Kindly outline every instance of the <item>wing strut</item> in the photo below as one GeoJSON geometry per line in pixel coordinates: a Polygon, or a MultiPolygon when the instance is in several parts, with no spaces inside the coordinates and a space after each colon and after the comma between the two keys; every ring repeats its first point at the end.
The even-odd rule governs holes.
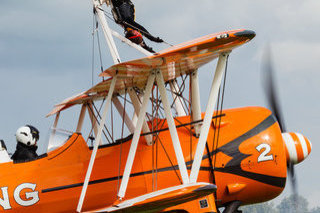
{"type": "MultiPolygon", "coordinates": [[[[192,95],[191,93],[192,99],[191,98],[192,103],[191,105],[192,107],[192,117],[193,121],[198,121],[202,119],[201,116],[200,96],[199,86],[198,75],[198,70],[196,70],[192,73],[191,74],[191,89],[192,95]]],[[[200,133],[200,129],[201,125],[200,123],[194,125],[195,131],[196,136],[198,137],[200,133]]]]}
{"type": "Polygon", "coordinates": [[[165,114],[167,121],[174,148],[178,163],[179,169],[182,179],[183,184],[185,184],[189,183],[189,178],[182,150],[176,127],[171,111],[165,87],[165,84],[162,73],[161,71],[158,71],[156,77],[161,97],[161,98],[165,112],[165,114]]]}
{"type": "Polygon", "coordinates": [[[47,151],[48,153],[53,146],[54,148],[54,139],[56,132],[57,125],[60,117],[60,113],[59,111],[56,115],[54,123],[51,129],[52,129],[51,135],[50,136],[48,146],[47,151]]]}
{"type": "MultiPolygon", "coordinates": [[[[97,122],[97,118],[95,116],[93,112],[92,102],[89,102],[88,105],[87,110],[89,114],[89,116],[93,130],[95,136],[97,136],[98,132],[97,122]]],[[[103,141],[102,143],[102,139],[101,137],[99,144],[100,145],[102,145],[103,141]]]]}
{"type": "Polygon", "coordinates": [[[186,114],[182,105],[182,98],[178,95],[176,94],[180,94],[180,90],[176,81],[177,80],[172,80],[174,81],[169,82],[170,88],[172,92],[172,95],[173,101],[175,105],[176,111],[179,117],[180,116],[186,116],[186,114]]]}
{"type": "Polygon", "coordinates": [[[107,23],[107,21],[104,14],[102,9],[100,5],[100,2],[96,0],[92,0],[95,10],[96,11],[103,29],[104,35],[110,50],[114,63],[117,64],[121,62],[120,57],[118,52],[114,41],[112,35],[111,31],[107,23]]]}
{"type": "Polygon", "coordinates": [[[165,112],[166,117],[176,156],[179,168],[180,173],[182,178],[183,184],[189,184],[189,178],[186,165],[183,154],[178,135],[175,123],[172,115],[171,110],[166,91],[164,79],[161,71],[158,69],[153,71],[148,78],[147,84],[143,98],[142,106],[139,111],[138,121],[136,127],[133,137],[126,164],[123,176],[118,194],[118,199],[121,200],[124,198],[126,191],[131,171],[139,140],[142,127],[144,122],[147,106],[152,89],[153,84],[156,77],[157,84],[160,92],[161,98],[165,112]]]}
{"type": "Polygon", "coordinates": [[[76,130],[76,132],[80,133],[82,129],[83,124],[86,110],[87,107],[85,103],[83,104],[82,105],[81,110],[79,118],[78,123],[76,130]]]}
{"type": "Polygon", "coordinates": [[[135,128],[134,124],[133,123],[129,117],[123,106],[119,100],[118,97],[113,97],[112,102],[113,100],[114,105],[115,105],[117,110],[124,121],[130,132],[131,133],[133,133],[135,128]]]}
{"type": "Polygon", "coordinates": [[[120,187],[118,194],[118,198],[121,200],[125,195],[133,163],[138,144],[138,143],[140,136],[142,127],[144,122],[150,95],[151,93],[155,77],[155,73],[153,72],[149,75],[143,99],[142,105],[139,111],[138,121],[137,122],[130,148],[126,163],[124,172],[120,187]]]}
{"type": "Polygon", "coordinates": [[[190,182],[193,183],[197,182],[197,180],[201,163],[209,130],[214,110],[214,107],[216,103],[218,95],[218,93],[221,83],[223,75],[225,71],[227,60],[229,53],[230,52],[226,53],[222,53],[219,57],[218,63],[216,69],[214,79],[213,79],[211,88],[204,119],[203,124],[201,128],[200,136],[197,147],[190,175],[190,182]]]}
{"type": "MultiPolygon", "coordinates": [[[[134,115],[138,115],[140,110],[141,110],[141,105],[137,94],[134,90],[133,88],[129,88],[128,92],[133,105],[135,110],[134,115]]],[[[150,130],[147,124],[146,120],[144,120],[143,123],[142,129],[144,133],[150,132],[150,130]]],[[[152,135],[146,135],[144,136],[146,140],[148,145],[152,145],[152,135]]],[[[143,98],[142,103],[144,99],[145,98],[143,98]]],[[[147,97],[148,99],[150,98],[148,97],[147,97]]]]}
{"type": "MultiPolygon", "coordinates": [[[[110,50],[114,63],[117,64],[121,62],[121,60],[113,38],[113,36],[117,37],[117,38],[146,55],[148,56],[152,56],[153,54],[141,47],[141,46],[134,43],[122,36],[118,33],[110,29],[102,9],[101,6],[102,5],[104,1],[94,0],[92,0],[96,11],[103,29],[104,35],[110,50]]],[[[181,98],[177,96],[178,97],[174,97],[176,109],[179,116],[184,116],[186,115],[181,104],[181,98]]],[[[177,93],[180,93],[179,88],[177,88],[177,86],[175,82],[171,82],[170,85],[172,90],[173,87],[177,93]]],[[[146,139],[149,145],[152,143],[149,136],[145,136],[146,139]]],[[[145,123],[143,126],[143,130],[147,130],[147,127],[145,123]]],[[[143,131],[145,132],[149,132],[150,130],[148,131],[143,131]]]]}
{"type": "Polygon", "coordinates": [[[111,100],[115,86],[117,78],[117,75],[113,77],[110,88],[108,94],[107,99],[104,110],[102,115],[100,124],[98,130],[97,137],[95,141],[94,148],[92,152],[91,158],[89,164],[85,179],[84,184],[82,188],[81,194],[78,205],[77,210],[79,212],[81,211],[86,193],[86,192],[91,174],[93,167],[99,144],[99,142],[101,139],[103,127],[104,127],[106,120],[108,109],[111,103],[111,100]]]}

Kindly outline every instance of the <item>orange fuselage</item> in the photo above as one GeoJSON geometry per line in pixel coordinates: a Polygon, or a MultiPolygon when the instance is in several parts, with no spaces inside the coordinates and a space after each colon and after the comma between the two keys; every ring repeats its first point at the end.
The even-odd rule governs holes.
{"type": "MultiPolygon", "coordinates": [[[[284,146],[279,126],[269,110],[259,107],[248,107],[236,109],[224,110],[219,131],[214,117],[207,141],[208,147],[205,151],[199,175],[198,182],[214,182],[217,186],[216,199],[218,206],[235,200],[239,200],[246,204],[267,201],[279,195],[285,186],[286,174],[286,159],[284,146]],[[212,141],[219,135],[218,145],[212,141]],[[214,173],[211,166],[215,166],[214,173]],[[217,147],[216,151],[212,152],[217,147]]],[[[6,163],[0,164],[0,179],[2,194],[0,198],[0,210],[28,212],[69,212],[75,211],[81,191],[92,150],[87,145],[81,134],[74,133],[64,145],[37,160],[23,163],[6,163]]],[[[181,184],[180,176],[169,131],[165,120],[159,120],[158,128],[166,130],[158,132],[159,136],[153,146],[148,146],[142,136],[140,139],[125,199],[168,187],[181,184]]],[[[117,193],[121,180],[130,146],[131,138],[113,144],[101,146],[98,151],[86,196],[83,210],[96,209],[110,205],[117,199],[117,193]]],[[[197,145],[197,138],[190,135],[190,125],[185,126],[180,124],[190,123],[190,116],[176,118],[176,125],[181,127],[177,128],[182,148],[189,172],[197,145]]]]}

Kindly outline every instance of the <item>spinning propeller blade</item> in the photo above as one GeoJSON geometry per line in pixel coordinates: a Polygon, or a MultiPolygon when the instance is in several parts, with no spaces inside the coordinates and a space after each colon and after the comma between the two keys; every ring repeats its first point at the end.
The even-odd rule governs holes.
{"type": "Polygon", "coordinates": [[[277,119],[281,129],[281,132],[286,132],[286,128],[284,122],[280,106],[279,105],[279,100],[277,96],[275,83],[274,82],[273,71],[273,67],[270,50],[268,47],[267,50],[264,55],[263,62],[263,74],[265,75],[264,82],[265,90],[267,97],[268,104],[270,105],[271,110],[277,119]]]}
{"type": "MultiPolygon", "coordinates": [[[[273,73],[273,67],[270,48],[268,47],[264,54],[263,59],[263,65],[262,70],[264,78],[263,78],[265,90],[267,96],[267,100],[271,110],[278,121],[280,128],[282,133],[286,132],[286,129],[281,110],[278,97],[276,92],[276,88],[273,73]]],[[[297,203],[298,196],[297,187],[296,177],[295,175],[294,164],[290,161],[288,161],[287,164],[288,173],[290,178],[295,203],[297,203]]]]}

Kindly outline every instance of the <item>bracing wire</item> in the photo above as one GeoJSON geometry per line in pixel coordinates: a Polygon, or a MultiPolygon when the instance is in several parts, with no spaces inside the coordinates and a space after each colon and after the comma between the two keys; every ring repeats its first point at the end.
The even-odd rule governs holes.
{"type": "Polygon", "coordinates": [[[99,33],[97,33],[97,37],[98,47],[99,52],[100,66],[101,72],[103,72],[104,71],[102,59],[101,47],[99,33]]]}
{"type": "MultiPolygon", "coordinates": [[[[155,191],[155,183],[154,185],[155,180],[154,167],[154,160],[155,162],[154,157],[154,134],[152,134],[152,191],[155,191]]],[[[155,114],[154,107],[155,104],[153,100],[154,100],[154,91],[152,91],[152,117],[155,118],[155,114]]],[[[154,130],[154,122],[152,122],[151,132],[155,131],[154,130]]]]}
{"type": "MultiPolygon", "coordinates": [[[[107,132],[112,142],[110,142],[107,136],[103,130],[103,132],[105,136],[105,137],[108,141],[109,144],[111,144],[114,140],[106,125],[104,125],[104,128],[107,132]]],[[[100,112],[103,104],[102,102],[100,109],[98,110],[94,104],[93,105],[96,112],[99,118],[101,119],[101,116],[99,112],[100,112]]],[[[104,98],[103,103],[105,100],[104,98]]],[[[98,123],[98,120],[97,121],[98,123]]]]}
{"type": "Polygon", "coordinates": [[[93,73],[91,73],[92,87],[94,84],[94,66],[95,50],[95,35],[94,35],[96,30],[98,29],[96,27],[95,29],[96,18],[95,14],[93,14],[93,18],[92,22],[93,20],[92,27],[93,25],[92,38],[92,65],[91,69],[92,68],[91,72],[93,73]]]}
{"type": "MultiPolygon", "coordinates": [[[[193,112],[191,104],[192,102],[193,97],[192,94],[192,82],[193,84],[192,79],[192,73],[190,73],[189,78],[189,111],[188,109],[190,117],[189,122],[191,123],[193,119],[193,112]]],[[[189,152],[190,157],[190,161],[193,161],[192,144],[193,146],[192,142],[192,139],[193,135],[191,129],[192,126],[190,124],[189,140],[189,144],[190,154],[189,152]]]]}
{"type": "MultiPolygon", "coordinates": [[[[99,121],[96,116],[93,116],[95,119],[95,123],[92,127],[89,135],[92,133],[93,129],[97,123],[98,126],[100,124],[99,121]]],[[[108,140],[108,143],[110,143],[108,138],[105,132],[106,131],[102,131],[102,132],[107,140],[108,140]]],[[[94,114],[93,110],[90,106],[89,109],[92,114],[93,115],[94,115],[94,114]]],[[[94,106],[95,109],[98,114],[99,114],[99,113],[96,108],[94,104],[91,105],[94,106]]],[[[89,140],[90,135],[88,138],[89,140]]]]}
{"type": "MultiPolygon", "coordinates": [[[[229,56],[227,56],[226,65],[225,69],[224,80],[222,90],[222,95],[220,107],[219,114],[222,114],[223,103],[224,103],[225,88],[227,75],[228,61],[229,56]]],[[[221,117],[219,117],[219,121],[217,125],[218,130],[217,135],[217,140],[216,145],[214,150],[217,150],[219,141],[220,130],[221,120],[222,120],[221,117]]],[[[217,158],[215,154],[214,166],[214,170],[216,166],[216,158],[217,158]]]]}

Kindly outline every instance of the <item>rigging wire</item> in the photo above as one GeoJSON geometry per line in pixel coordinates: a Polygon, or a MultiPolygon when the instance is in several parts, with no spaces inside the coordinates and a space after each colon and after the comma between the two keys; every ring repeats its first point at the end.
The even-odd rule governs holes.
{"type": "MultiPolygon", "coordinates": [[[[157,189],[158,172],[158,158],[159,142],[155,141],[156,143],[156,183],[155,188],[157,189]]],[[[159,107],[157,107],[161,105],[159,104],[161,103],[157,102],[156,109],[157,109],[156,114],[157,118],[159,118],[159,111],[161,112],[159,107]]],[[[156,91],[157,93],[157,99],[159,99],[159,91],[158,87],[156,91]]],[[[158,129],[159,122],[156,123],[156,128],[158,129]]]]}
{"type": "MultiPolygon", "coordinates": [[[[213,124],[214,132],[212,146],[214,151],[213,155],[214,154],[216,160],[216,155],[215,151],[216,153],[217,146],[215,146],[215,144],[217,133],[217,128],[215,128],[219,125],[217,125],[218,121],[218,116],[220,101],[221,92],[221,88],[219,88],[218,97],[216,107],[215,114],[215,118],[213,124]]],[[[211,171],[212,174],[211,174],[213,178],[213,182],[214,184],[216,183],[214,173],[215,172],[211,171]]],[[[214,162],[213,169],[214,170],[215,168],[215,164],[214,162]]],[[[208,159],[211,161],[212,161],[212,159],[208,159]]]]}
{"type": "MultiPolygon", "coordinates": [[[[155,178],[154,169],[154,134],[152,134],[152,191],[156,190],[155,189],[154,184],[155,186],[154,182],[155,178]]],[[[155,118],[155,114],[154,107],[155,103],[152,101],[152,117],[155,118]]],[[[151,132],[155,131],[154,130],[154,122],[152,122],[151,132]]],[[[152,100],[154,99],[154,91],[152,91],[152,100]]]]}
{"type": "Polygon", "coordinates": [[[92,24],[93,28],[92,35],[92,65],[91,69],[92,67],[91,73],[92,71],[91,75],[93,76],[91,76],[92,86],[94,85],[94,66],[95,50],[95,34],[94,36],[96,29],[97,31],[97,26],[95,27],[96,20],[96,16],[97,15],[93,14],[93,20],[92,18],[93,23],[92,24]]]}
{"type": "MultiPolygon", "coordinates": [[[[191,124],[193,117],[193,112],[192,107],[191,105],[193,96],[192,95],[192,89],[191,91],[192,85],[192,73],[190,73],[189,78],[189,114],[190,119],[189,120],[191,124]]],[[[190,148],[190,159],[191,163],[193,161],[192,150],[192,137],[193,135],[191,130],[192,126],[190,124],[189,144],[190,148]]]]}
{"type": "MultiPolygon", "coordinates": [[[[225,71],[224,76],[224,80],[222,89],[221,102],[219,112],[217,110],[217,113],[222,114],[222,110],[224,101],[225,89],[227,74],[228,64],[228,60],[229,56],[227,56],[225,71]]],[[[215,156],[214,161],[213,169],[217,168],[216,167],[217,152],[216,152],[218,148],[220,132],[220,127],[222,118],[220,116],[219,118],[219,122],[215,124],[218,126],[214,126],[218,128],[217,133],[217,138],[214,150],[215,151],[214,156],[215,156]]],[[[215,143],[215,141],[212,142],[215,143]]],[[[219,92],[220,94],[220,89],[219,92]]],[[[214,148],[214,143],[213,146],[214,148]]]]}
{"type": "MultiPolygon", "coordinates": [[[[165,123],[165,119],[158,119],[159,117],[159,112],[161,112],[160,102],[158,101],[154,102],[152,102],[156,104],[156,110],[155,108],[157,121],[156,124],[155,142],[156,148],[156,157],[155,155],[156,160],[155,167],[156,167],[155,172],[156,170],[156,174],[155,178],[156,178],[155,182],[157,185],[157,181],[158,163],[158,150],[159,150],[158,146],[159,142],[164,151],[166,156],[170,163],[172,168],[180,182],[182,185],[182,181],[176,169],[176,165],[175,167],[168,153],[161,140],[159,135],[160,133],[159,129],[161,130],[166,122],[165,123]]],[[[157,100],[159,97],[159,93],[157,88],[157,100]]],[[[157,187],[157,186],[158,185],[154,186],[157,187]]]]}
{"type": "MultiPolygon", "coordinates": [[[[103,64],[102,55],[100,39],[99,32],[99,25],[95,8],[93,10],[94,15],[93,16],[93,23],[94,29],[92,33],[93,39],[93,44],[92,63],[92,86],[93,84],[94,63],[94,58],[95,56],[94,51],[95,35],[96,33],[97,39],[98,50],[99,54],[100,66],[101,73],[102,72],[104,71],[103,64]]],[[[104,76],[103,79],[104,81],[104,76]]]]}
{"type": "Polygon", "coordinates": [[[173,163],[170,158],[161,140],[159,136],[157,136],[158,141],[159,139],[160,144],[162,147],[170,163],[172,168],[173,168],[173,170],[178,178],[180,183],[183,184],[182,180],[181,179],[179,174],[178,173],[176,167],[178,166],[174,166],[173,163]]]}
{"type": "Polygon", "coordinates": [[[98,48],[99,52],[100,66],[101,72],[103,72],[104,71],[102,59],[101,47],[99,33],[95,34],[97,35],[98,48]]]}
{"type": "MultiPolygon", "coordinates": [[[[185,91],[181,91],[179,87],[178,86],[179,90],[179,92],[176,87],[175,88],[174,86],[172,91],[170,87],[170,89],[165,89],[170,92],[174,98],[172,103],[170,107],[172,108],[176,108],[174,107],[174,103],[175,105],[177,98],[178,100],[181,104],[181,107],[182,105],[184,111],[187,111],[184,108],[183,104],[184,104],[182,100],[180,100],[185,98],[182,95],[182,93],[185,91]],[[174,95],[176,96],[173,96],[174,95]]],[[[171,81],[171,83],[175,82],[177,86],[178,84],[178,83],[176,79],[175,79],[171,81]]],[[[175,109],[177,114],[178,114],[177,111],[177,109],[175,109]]],[[[189,104],[190,106],[190,103],[189,104]]]]}
{"type": "MultiPolygon", "coordinates": [[[[91,140],[91,146],[93,146],[93,140],[95,139],[93,135],[93,129],[95,128],[96,122],[94,124],[92,121],[91,127],[91,129],[88,135],[86,142],[88,143],[89,139],[91,140]]],[[[92,114],[92,110],[89,104],[87,104],[88,109],[92,114]]],[[[94,115],[93,117],[92,115],[92,120],[93,120],[94,115]]]]}
{"type": "MultiPolygon", "coordinates": [[[[99,111],[96,107],[94,103],[93,105],[95,110],[99,118],[101,119],[101,116],[99,112],[100,112],[103,104],[102,102],[99,111]]],[[[104,125],[104,127],[108,134],[111,140],[111,141],[114,141],[111,134],[110,133],[106,125],[104,125]]],[[[107,136],[103,130],[105,136],[108,141],[108,144],[112,144],[113,143],[109,141],[108,137],[107,136]]],[[[103,99],[103,101],[104,103],[105,99],[103,99]]],[[[97,121],[98,123],[98,120],[97,121]]]]}
{"type": "MultiPolygon", "coordinates": [[[[94,128],[96,124],[100,125],[100,123],[96,116],[94,116],[94,113],[92,108],[90,106],[89,108],[90,112],[92,113],[93,117],[94,118],[96,122],[95,123],[92,127],[89,135],[92,133],[93,129],[94,128]]],[[[105,137],[108,141],[110,143],[104,130],[101,132],[103,133],[105,137]]],[[[92,102],[92,106],[94,106],[95,107],[93,103],[92,102]]],[[[89,140],[90,135],[88,138],[89,140]]],[[[97,110],[96,108],[95,110],[97,110]]]]}
{"type": "MultiPolygon", "coordinates": [[[[182,95],[185,89],[186,89],[186,85],[185,81],[186,81],[188,76],[186,74],[184,80],[182,76],[181,75],[182,83],[180,87],[179,86],[180,96],[181,96],[184,103],[184,110],[186,114],[188,114],[186,113],[190,110],[188,108],[189,104],[188,101],[190,101],[182,96],[184,95],[182,95]]],[[[181,70],[181,65],[182,67],[181,63],[179,65],[181,70]]]]}
{"type": "MultiPolygon", "coordinates": [[[[176,93],[176,96],[173,102],[170,107],[173,108],[173,106],[178,95],[180,98],[180,99],[183,109],[186,115],[189,112],[188,105],[190,105],[189,100],[182,96],[183,93],[186,88],[186,86],[185,82],[188,76],[186,74],[186,77],[185,75],[183,79],[183,76],[181,76],[182,83],[181,84],[178,88],[179,94],[178,92],[174,92],[175,95],[176,93]]],[[[167,90],[167,91],[172,92],[172,90],[168,89],[167,90]]]]}

